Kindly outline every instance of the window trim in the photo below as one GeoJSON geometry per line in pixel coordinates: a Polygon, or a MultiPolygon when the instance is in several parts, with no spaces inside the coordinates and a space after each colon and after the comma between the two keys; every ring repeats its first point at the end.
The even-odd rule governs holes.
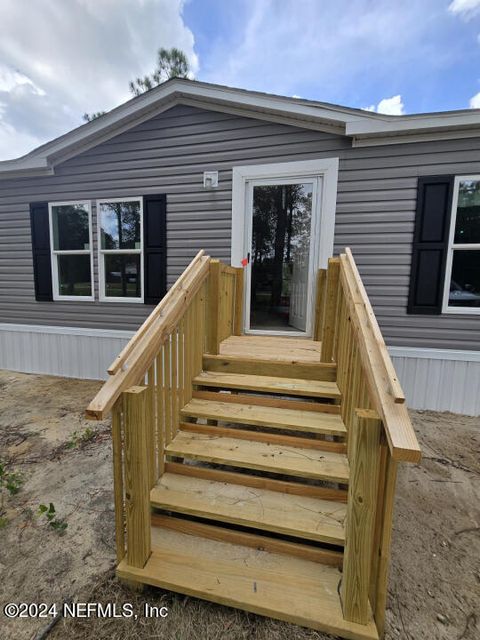
{"type": "Polygon", "coordinates": [[[98,259],[99,299],[100,302],[104,302],[144,304],[144,259],[143,210],[143,196],[137,197],[111,198],[104,198],[96,200],[97,234],[97,255],[98,259]],[[101,226],[100,205],[103,203],[111,203],[125,202],[139,202],[140,206],[140,237],[141,249],[114,249],[106,250],[101,248],[101,226]],[[113,297],[105,295],[105,279],[104,256],[110,254],[140,254],[140,260],[141,297],[113,297]]]}
{"type": "Polygon", "coordinates": [[[480,243],[455,244],[454,239],[457,215],[457,210],[460,182],[467,180],[471,180],[480,181],[480,175],[467,175],[455,176],[454,181],[449,235],[448,240],[447,255],[445,273],[442,310],[442,314],[469,315],[480,315],[480,307],[462,307],[449,305],[449,293],[453,262],[453,256],[454,250],[480,250],[480,243]]]}
{"type": "Polygon", "coordinates": [[[88,200],[67,200],[69,201],[48,202],[48,211],[51,261],[52,287],[52,295],[53,301],[82,302],[95,300],[94,277],[93,244],[93,231],[91,202],[88,200]],[[88,213],[89,227],[89,250],[55,250],[54,246],[53,225],[53,207],[64,206],[70,205],[81,205],[86,208],[88,213]],[[58,261],[57,257],[60,255],[90,255],[91,287],[91,296],[81,296],[61,295],[59,289],[58,266],[58,261]]]}

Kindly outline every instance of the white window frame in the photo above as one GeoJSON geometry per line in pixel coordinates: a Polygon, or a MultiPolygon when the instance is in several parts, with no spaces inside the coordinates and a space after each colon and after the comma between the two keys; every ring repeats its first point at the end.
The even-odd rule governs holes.
{"type": "Polygon", "coordinates": [[[143,197],[126,197],[124,198],[104,198],[96,201],[97,229],[97,247],[98,263],[99,285],[99,299],[101,302],[144,303],[144,249],[143,226],[143,197]],[[101,224],[100,205],[103,203],[117,203],[119,202],[139,202],[140,206],[140,249],[101,249],[101,224]],[[140,267],[141,297],[114,297],[105,295],[105,279],[104,256],[110,254],[140,254],[140,267]]]}
{"type": "Polygon", "coordinates": [[[49,226],[51,259],[51,266],[53,297],[53,301],[72,301],[76,302],[95,301],[94,281],[93,244],[92,221],[92,213],[90,201],[85,200],[77,201],[69,200],[71,201],[51,202],[48,203],[49,215],[49,226]],[[82,206],[87,210],[89,222],[89,249],[77,250],[56,250],[54,247],[53,222],[53,207],[59,206],[82,206]],[[90,254],[91,288],[91,296],[77,296],[61,295],[59,289],[58,266],[58,256],[63,255],[86,255],[90,254]]]}
{"type": "Polygon", "coordinates": [[[442,312],[446,314],[467,315],[480,315],[480,307],[471,307],[449,306],[449,300],[450,286],[453,262],[453,256],[454,250],[462,249],[465,250],[480,250],[480,243],[464,243],[460,244],[454,242],[460,182],[467,180],[480,181],[480,175],[463,175],[461,176],[455,176],[452,202],[452,206],[449,235],[444,285],[442,312]]]}

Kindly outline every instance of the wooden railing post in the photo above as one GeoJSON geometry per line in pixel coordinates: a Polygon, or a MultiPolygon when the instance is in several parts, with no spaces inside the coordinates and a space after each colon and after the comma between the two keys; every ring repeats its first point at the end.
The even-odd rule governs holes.
{"type": "Polygon", "coordinates": [[[317,341],[321,341],[323,332],[324,318],[326,295],[326,287],[327,269],[319,269],[317,273],[315,304],[315,312],[314,333],[313,338],[317,341]]]}
{"type": "Polygon", "coordinates": [[[220,320],[219,316],[220,304],[220,269],[221,265],[219,260],[211,259],[210,263],[208,299],[207,318],[207,351],[211,354],[215,355],[219,353],[220,339],[220,320]]]}
{"type": "Polygon", "coordinates": [[[350,456],[350,477],[345,535],[346,542],[344,552],[344,559],[341,589],[341,596],[344,619],[361,624],[367,624],[369,617],[369,598],[372,552],[375,524],[375,514],[377,497],[382,423],[375,411],[358,409],[353,421],[353,428],[349,434],[351,439],[350,456]]]}
{"type": "Polygon", "coordinates": [[[383,445],[382,450],[384,463],[381,465],[377,503],[377,517],[375,546],[373,553],[371,584],[371,603],[378,632],[381,639],[384,635],[388,577],[390,557],[390,550],[392,534],[393,515],[397,470],[398,463],[391,456],[387,445],[383,445]]]}
{"type": "Polygon", "coordinates": [[[243,331],[244,294],[244,274],[245,272],[243,267],[236,268],[235,289],[234,320],[233,318],[234,335],[238,336],[242,335],[243,331]]]}
{"type": "Polygon", "coordinates": [[[150,509],[148,463],[149,453],[147,447],[147,388],[142,386],[128,388],[122,395],[123,401],[125,452],[125,496],[127,545],[126,556],[128,565],[140,568],[144,567],[151,553],[150,509]]]}
{"type": "Polygon", "coordinates": [[[331,362],[334,354],[335,331],[337,320],[337,302],[339,283],[339,279],[340,263],[339,258],[330,258],[328,262],[328,268],[326,282],[326,295],[321,348],[321,362],[331,362]]]}

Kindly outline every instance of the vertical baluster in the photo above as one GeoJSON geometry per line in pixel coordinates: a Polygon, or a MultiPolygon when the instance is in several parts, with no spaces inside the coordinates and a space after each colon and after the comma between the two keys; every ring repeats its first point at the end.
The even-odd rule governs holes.
{"type": "Polygon", "coordinates": [[[189,402],[192,397],[192,331],[193,323],[195,320],[192,305],[191,303],[186,311],[185,320],[185,370],[184,374],[185,378],[185,394],[184,399],[185,403],[189,402]]]}
{"type": "Polygon", "coordinates": [[[164,413],[165,407],[165,390],[164,386],[165,382],[164,369],[164,347],[162,347],[159,352],[156,358],[156,400],[157,422],[157,460],[158,476],[163,476],[165,463],[164,460],[165,434],[165,417],[164,413]]]}
{"type": "Polygon", "coordinates": [[[120,398],[113,407],[112,412],[112,441],[114,492],[115,524],[116,554],[117,564],[125,557],[125,518],[124,495],[123,470],[122,449],[123,431],[122,418],[122,399],[120,398]]]}
{"type": "Polygon", "coordinates": [[[184,357],[185,359],[185,346],[184,342],[185,332],[185,315],[179,323],[178,336],[178,417],[175,434],[178,430],[178,425],[180,418],[180,412],[184,406],[185,388],[185,382],[184,378],[185,364],[184,357]]]}
{"type": "Polygon", "coordinates": [[[178,396],[178,326],[172,333],[171,356],[172,391],[172,419],[170,441],[174,437],[178,429],[179,421],[178,396]]]}
{"type": "Polygon", "coordinates": [[[171,380],[171,341],[170,336],[168,336],[164,345],[164,368],[165,402],[165,442],[167,446],[171,441],[171,437],[172,401],[172,395],[171,391],[172,387],[171,380]]]}
{"type": "Polygon", "coordinates": [[[157,480],[156,459],[156,414],[155,391],[155,359],[148,370],[147,386],[146,409],[147,430],[148,470],[150,487],[154,486],[157,480]]]}

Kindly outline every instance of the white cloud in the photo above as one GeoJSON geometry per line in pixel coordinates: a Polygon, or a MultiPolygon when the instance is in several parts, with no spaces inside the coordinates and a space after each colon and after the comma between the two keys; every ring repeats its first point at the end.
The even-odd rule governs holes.
{"type": "Polygon", "coordinates": [[[377,105],[371,105],[363,108],[363,110],[368,111],[375,112],[388,115],[404,115],[405,113],[404,104],[401,95],[396,95],[389,98],[385,98],[381,100],[377,105]]]}
{"type": "Polygon", "coordinates": [[[194,50],[194,37],[183,21],[182,15],[184,0],[48,0],[41,2],[26,0],[1,0],[0,43],[0,160],[27,153],[31,148],[82,124],[82,113],[110,109],[130,98],[128,82],[135,77],[151,72],[156,62],[156,53],[159,47],[179,47],[186,52],[194,71],[198,70],[198,60],[194,50]]]}
{"type": "Polygon", "coordinates": [[[475,15],[480,12],[480,0],[452,0],[448,8],[449,11],[455,15],[459,15],[467,19],[467,20],[471,18],[475,15]]]}
{"type": "Polygon", "coordinates": [[[469,108],[474,109],[480,109],[480,92],[479,92],[470,99],[469,104],[469,108]]]}
{"type": "Polygon", "coordinates": [[[389,98],[385,98],[380,101],[377,107],[377,112],[389,115],[401,115],[405,114],[404,105],[402,101],[401,95],[396,95],[389,98]]]}

